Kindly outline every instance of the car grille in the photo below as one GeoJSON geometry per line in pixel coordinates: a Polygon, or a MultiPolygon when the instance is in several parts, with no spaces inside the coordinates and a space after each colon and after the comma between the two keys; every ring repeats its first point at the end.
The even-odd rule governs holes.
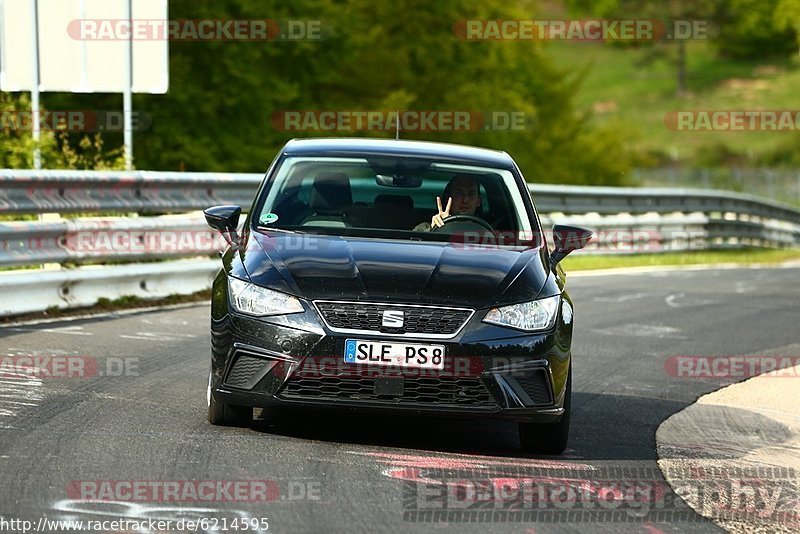
{"type": "Polygon", "coordinates": [[[374,378],[366,378],[320,377],[322,378],[302,378],[289,380],[278,397],[289,399],[370,401],[393,404],[427,405],[431,406],[485,408],[495,408],[497,405],[480,379],[444,379],[432,377],[404,378],[403,393],[397,396],[376,394],[374,378]]]}
{"type": "Polygon", "coordinates": [[[405,334],[450,337],[454,336],[472,315],[472,309],[454,308],[344,302],[323,302],[319,301],[314,303],[327,324],[333,329],[343,331],[368,331],[377,333],[398,335],[405,334]],[[388,310],[403,312],[403,326],[396,328],[382,327],[383,313],[388,310]]]}

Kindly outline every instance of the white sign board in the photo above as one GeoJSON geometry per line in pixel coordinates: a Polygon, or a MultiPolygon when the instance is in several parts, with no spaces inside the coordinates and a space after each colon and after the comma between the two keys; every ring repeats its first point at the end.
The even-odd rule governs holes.
{"type": "MultiPolygon", "coordinates": [[[[90,93],[99,92],[120,93],[125,91],[127,41],[120,39],[95,39],[82,37],[82,25],[95,25],[99,22],[128,20],[128,0],[38,0],[38,16],[40,91],[90,93]]],[[[32,91],[34,65],[32,0],[0,0],[0,91],[32,91]]],[[[132,44],[133,69],[132,92],[162,94],[167,92],[169,83],[168,39],[133,39],[132,44]]],[[[167,0],[130,0],[132,4],[132,19],[137,20],[168,20],[167,0]]]]}

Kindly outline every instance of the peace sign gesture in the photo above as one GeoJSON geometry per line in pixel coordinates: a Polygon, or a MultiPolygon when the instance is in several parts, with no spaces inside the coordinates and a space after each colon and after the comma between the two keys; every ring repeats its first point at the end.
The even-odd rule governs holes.
{"type": "Polygon", "coordinates": [[[437,196],[436,198],[438,213],[433,216],[431,222],[431,227],[442,227],[444,224],[444,219],[450,216],[450,211],[452,204],[452,197],[448,198],[447,204],[445,210],[442,209],[442,203],[441,198],[437,196]]]}

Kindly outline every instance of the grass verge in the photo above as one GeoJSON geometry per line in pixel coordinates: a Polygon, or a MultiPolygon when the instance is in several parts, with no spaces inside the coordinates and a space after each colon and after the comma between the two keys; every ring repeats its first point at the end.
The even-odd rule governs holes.
{"type": "Polygon", "coordinates": [[[738,250],[694,251],[679,253],[621,255],[581,255],[580,251],[574,253],[561,262],[566,272],[573,271],[629,267],[656,266],[672,266],[733,263],[745,265],[756,264],[777,264],[794,260],[800,260],[800,249],[736,249],[738,250]]]}
{"type": "Polygon", "coordinates": [[[580,76],[581,88],[576,98],[578,109],[593,112],[596,123],[614,125],[634,134],[640,148],[666,151],[683,160],[693,158],[699,146],[720,143],[739,153],[764,154],[793,133],[773,133],[760,131],[722,132],[696,131],[675,131],[668,128],[664,120],[667,113],[678,110],[794,110],[797,106],[797,87],[800,82],[800,63],[790,58],[764,58],[757,60],[733,60],[720,58],[710,43],[698,41],[687,44],[688,94],[678,96],[676,86],[675,47],[669,46],[658,48],[664,55],[654,55],[653,47],[625,48],[595,43],[583,43],[554,41],[547,44],[545,51],[558,65],[567,65],[580,76]]]}

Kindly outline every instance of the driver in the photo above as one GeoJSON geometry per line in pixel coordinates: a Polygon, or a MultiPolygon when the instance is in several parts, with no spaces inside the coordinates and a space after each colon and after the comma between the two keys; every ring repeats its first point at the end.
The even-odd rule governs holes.
{"type": "Polygon", "coordinates": [[[481,204],[478,178],[473,175],[456,175],[447,183],[442,196],[448,200],[443,210],[442,198],[437,196],[436,200],[438,211],[432,218],[430,223],[424,221],[415,227],[413,231],[429,231],[434,228],[440,227],[445,224],[444,220],[451,215],[464,215],[475,216],[481,204]]]}

